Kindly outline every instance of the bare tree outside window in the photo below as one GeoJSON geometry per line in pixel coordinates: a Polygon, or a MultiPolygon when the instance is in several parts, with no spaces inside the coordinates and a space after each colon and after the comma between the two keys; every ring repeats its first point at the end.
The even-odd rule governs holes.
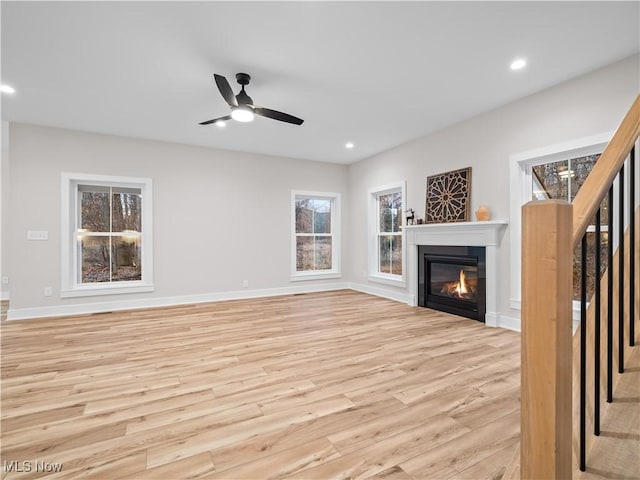
{"type": "Polygon", "coordinates": [[[80,283],[102,283],[128,281],[138,281],[142,279],[141,258],[141,237],[142,197],[140,189],[105,187],[101,186],[79,185],[79,226],[77,230],[79,257],[81,264],[79,275],[80,283]]]}
{"type": "MultiPolygon", "coordinates": [[[[597,161],[600,155],[596,154],[539,165],[532,167],[532,183],[533,198],[538,200],[551,199],[560,199],[572,202],[597,161]]],[[[587,298],[593,295],[596,278],[595,267],[595,216],[587,230],[587,298]]],[[[608,201],[606,197],[601,208],[601,258],[600,277],[607,267],[607,259],[608,237],[607,227],[608,223],[608,201]]],[[[574,250],[573,267],[573,300],[580,300],[580,280],[581,276],[580,245],[574,250]]]]}
{"type": "Polygon", "coordinates": [[[332,199],[304,197],[296,197],[295,206],[296,250],[296,271],[305,271],[332,270],[332,253],[333,241],[331,228],[332,220],[331,214],[332,204],[332,199]]]}
{"type": "Polygon", "coordinates": [[[378,195],[378,272],[397,275],[402,275],[402,238],[401,234],[402,212],[402,193],[401,195],[401,191],[378,195]]]}

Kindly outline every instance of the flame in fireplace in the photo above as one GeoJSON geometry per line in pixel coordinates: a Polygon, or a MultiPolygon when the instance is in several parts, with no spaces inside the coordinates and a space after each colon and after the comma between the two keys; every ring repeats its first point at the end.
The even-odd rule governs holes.
{"type": "Polygon", "coordinates": [[[473,279],[468,280],[465,272],[462,268],[459,272],[458,281],[446,283],[442,286],[440,293],[452,297],[463,299],[475,298],[477,290],[477,280],[473,279]]]}
{"type": "Polygon", "coordinates": [[[460,298],[464,295],[468,294],[468,290],[466,282],[466,276],[463,270],[461,268],[459,275],[459,280],[455,287],[455,292],[460,298]]]}

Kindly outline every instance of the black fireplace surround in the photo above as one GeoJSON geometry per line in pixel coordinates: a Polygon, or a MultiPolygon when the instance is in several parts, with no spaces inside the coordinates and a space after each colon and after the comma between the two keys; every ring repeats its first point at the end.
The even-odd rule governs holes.
{"type": "Polygon", "coordinates": [[[485,322],[486,304],[486,266],[485,247],[457,246],[436,246],[418,245],[418,305],[485,322]]]}

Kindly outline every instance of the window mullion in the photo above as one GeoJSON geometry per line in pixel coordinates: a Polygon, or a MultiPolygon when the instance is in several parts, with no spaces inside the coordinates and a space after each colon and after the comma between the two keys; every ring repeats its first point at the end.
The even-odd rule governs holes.
{"type": "Polygon", "coordinates": [[[331,198],[329,202],[330,223],[329,227],[331,232],[327,236],[331,239],[331,269],[334,270],[336,266],[336,252],[334,239],[335,229],[335,210],[334,205],[335,207],[335,201],[331,198]]]}
{"type": "Polygon", "coordinates": [[[81,276],[79,266],[79,257],[81,254],[81,249],[82,241],[78,235],[79,230],[81,225],[80,221],[81,217],[80,198],[78,189],[78,185],[75,185],[74,190],[75,197],[74,216],[74,244],[75,246],[73,258],[73,265],[74,285],[81,283],[81,276]]]}
{"type": "Polygon", "coordinates": [[[381,257],[380,253],[381,247],[381,235],[379,231],[376,236],[376,251],[377,267],[377,271],[380,272],[381,270],[381,257]]]}
{"type": "Polygon", "coordinates": [[[376,220],[377,242],[376,246],[377,268],[377,272],[382,272],[382,258],[381,254],[382,240],[382,235],[381,224],[380,226],[382,212],[380,206],[380,194],[375,196],[376,202],[376,220]]]}
{"type": "Polygon", "coordinates": [[[109,187],[109,282],[111,283],[113,280],[113,269],[112,267],[113,263],[112,254],[113,248],[112,244],[113,222],[113,200],[112,187],[109,187]]]}
{"type": "Polygon", "coordinates": [[[388,241],[389,249],[389,274],[393,274],[393,241],[392,236],[388,236],[389,238],[389,243],[388,241]]]}
{"type": "Polygon", "coordinates": [[[568,172],[567,180],[568,184],[567,185],[567,189],[568,195],[567,202],[571,204],[571,161],[570,157],[567,161],[567,174],[568,172]]]}
{"type": "Polygon", "coordinates": [[[312,238],[313,250],[312,248],[313,254],[313,270],[317,270],[316,248],[316,239],[315,224],[316,226],[315,219],[316,211],[315,200],[311,199],[312,211],[312,226],[311,230],[313,234],[312,238]]]}

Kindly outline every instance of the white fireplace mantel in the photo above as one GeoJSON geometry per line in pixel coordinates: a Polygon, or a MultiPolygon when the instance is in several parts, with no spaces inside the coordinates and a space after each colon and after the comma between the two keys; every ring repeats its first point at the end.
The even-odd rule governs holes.
{"type": "Polygon", "coordinates": [[[417,306],[418,270],[418,245],[468,246],[474,246],[485,247],[486,261],[486,312],[485,319],[486,325],[497,326],[499,317],[498,306],[499,278],[497,264],[497,249],[500,243],[503,232],[509,222],[503,221],[485,221],[481,222],[465,222],[441,224],[412,225],[404,226],[407,244],[407,282],[409,290],[411,306],[417,306]]]}

